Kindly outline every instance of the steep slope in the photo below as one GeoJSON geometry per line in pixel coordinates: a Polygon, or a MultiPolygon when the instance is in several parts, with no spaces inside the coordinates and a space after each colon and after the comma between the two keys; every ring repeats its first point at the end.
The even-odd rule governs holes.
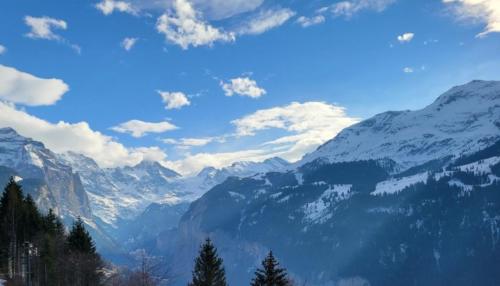
{"type": "Polygon", "coordinates": [[[73,167],[76,172],[82,177],[83,184],[88,194],[90,199],[94,217],[105,227],[109,230],[116,228],[118,221],[131,219],[139,215],[150,204],[154,202],[167,202],[174,203],[180,201],[184,193],[180,191],[178,182],[180,175],[173,171],[158,164],[160,163],[144,161],[133,167],[125,167],[109,169],[103,169],[98,166],[94,160],[83,155],[71,152],[60,155],[60,158],[73,167]]]}
{"type": "Polygon", "coordinates": [[[400,169],[406,169],[434,159],[438,159],[449,155],[458,156],[474,152],[489,146],[500,138],[500,82],[494,81],[474,81],[464,85],[455,87],[442,95],[432,104],[421,110],[411,111],[385,112],[345,129],[334,138],[321,146],[315,151],[305,156],[297,165],[301,165],[320,158],[333,162],[385,158],[389,158],[398,163],[400,169]]]}
{"type": "Polygon", "coordinates": [[[41,143],[20,135],[14,130],[10,128],[2,128],[0,131],[0,165],[14,170],[22,180],[22,184],[26,191],[31,193],[42,210],[47,210],[51,208],[64,217],[73,218],[80,216],[84,218],[91,218],[91,211],[88,198],[79,176],[73,172],[72,168],[59,159],[58,156],[48,149],[41,143]]]}
{"type": "Polygon", "coordinates": [[[230,178],[213,188],[193,203],[180,222],[174,259],[180,285],[187,281],[198,244],[209,235],[219,247],[232,285],[247,285],[259,260],[271,248],[300,284],[323,285],[498,285],[500,280],[496,267],[500,262],[500,140],[500,83],[475,81],[466,85],[454,88],[437,99],[433,104],[419,111],[391,112],[378,115],[345,130],[285,172],[270,172],[243,178],[230,178]]]}

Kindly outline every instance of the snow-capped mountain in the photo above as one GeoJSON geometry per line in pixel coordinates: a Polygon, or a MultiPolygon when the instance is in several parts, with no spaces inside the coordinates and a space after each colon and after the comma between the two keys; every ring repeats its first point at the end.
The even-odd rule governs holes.
{"type": "Polygon", "coordinates": [[[108,169],[103,169],[98,166],[94,160],[83,155],[71,152],[60,155],[60,158],[73,167],[76,172],[82,177],[83,184],[89,196],[94,217],[108,226],[116,227],[116,221],[131,219],[137,216],[147,208],[153,202],[160,203],[164,202],[175,203],[182,200],[183,192],[179,190],[179,182],[180,175],[156,162],[145,161],[141,162],[135,166],[131,166],[108,169]]]}
{"type": "Polygon", "coordinates": [[[188,280],[198,244],[209,235],[220,248],[220,255],[224,257],[229,282],[235,285],[246,285],[263,255],[271,248],[299,284],[324,285],[468,285],[476,283],[483,285],[497,285],[500,281],[495,268],[500,256],[500,95],[500,82],[474,81],[466,85],[453,88],[423,110],[383,113],[344,130],[337,136],[284,171],[263,173],[247,177],[233,177],[214,187],[193,203],[179,223],[174,258],[180,285],[188,280]]]}
{"type": "Polygon", "coordinates": [[[237,162],[225,168],[219,169],[208,167],[201,171],[198,175],[190,177],[184,177],[154,161],[143,161],[134,166],[103,169],[98,166],[94,160],[83,155],[72,152],[59,155],[61,160],[72,167],[80,176],[89,197],[94,217],[104,225],[111,233],[113,228],[119,227],[117,223],[122,220],[133,220],[140,215],[151,204],[158,204],[168,206],[188,203],[198,198],[205,192],[214,186],[221,183],[231,176],[243,177],[275,170],[282,170],[290,164],[279,158],[272,158],[259,163],[253,162],[237,162]]]}
{"type": "Polygon", "coordinates": [[[2,128],[0,131],[0,165],[15,171],[25,190],[33,196],[41,209],[46,210],[52,208],[57,213],[64,217],[71,218],[75,218],[79,216],[85,219],[91,219],[91,211],[88,198],[79,176],[73,172],[72,168],[63,161],[54,153],[48,149],[40,142],[21,136],[13,128],[2,128]]]}
{"type": "Polygon", "coordinates": [[[389,158],[395,161],[402,170],[421,164],[428,161],[446,156],[458,156],[474,152],[492,144],[500,138],[500,81],[473,81],[467,84],[455,87],[443,94],[432,104],[420,110],[412,111],[393,111],[382,113],[345,129],[334,138],[321,146],[315,151],[305,156],[297,165],[301,165],[319,158],[333,162],[385,158],[389,158]]]}

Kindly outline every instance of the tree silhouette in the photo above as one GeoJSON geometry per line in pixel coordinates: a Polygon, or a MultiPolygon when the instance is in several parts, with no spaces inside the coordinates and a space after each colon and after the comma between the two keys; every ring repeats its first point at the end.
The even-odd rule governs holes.
{"type": "Polygon", "coordinates": [[[196,258],[194,270],[192,276],[192,281],[188,286],[227,286],[225,275],[225,271],[223,265],[223,260],[218,257],[217,250],[213,244],[212,244],[211,240],[207,238],[204,244],[200,248],[199,256],[196,258]]]}

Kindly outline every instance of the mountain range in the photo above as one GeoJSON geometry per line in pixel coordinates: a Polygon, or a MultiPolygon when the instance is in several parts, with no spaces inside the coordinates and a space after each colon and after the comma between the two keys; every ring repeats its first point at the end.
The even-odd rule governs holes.
{"type": "Polygon", "coordinates": [[[90,226],[99,246],[109,258],[119,262],[115,252],[125,253],[144,248],[152,255],[164,257],[179,285],[186,283],[200,242],[209,236],[218,245],[231,285],[247,285],[258,263],[269,249],[273,250],[299,284],[318,285],[499,285],[500,241],[500,81],[475,81],[451,89],[421,110],[384,112],[347,128],[297,162],[289,163],[279,158],[272,158],[262,162],[238,162],[223,169],[205,168],[195,176],[184,177],[157,162],[144,161],[135,166],[106,169],[100,167],[90,158],[72,152],[61,154],[52,153],[41,143],[18,134],[11,128],[0,129],[0,181],[14,176],[43,209],[53,208],[68,221],[79,216],[90,226]]]}

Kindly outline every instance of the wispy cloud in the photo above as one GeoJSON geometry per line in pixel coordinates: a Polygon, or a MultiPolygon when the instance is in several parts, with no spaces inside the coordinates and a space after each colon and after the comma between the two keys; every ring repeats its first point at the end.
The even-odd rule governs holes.
{"type": "Polygon", "coordinates": [[[472,20],[475,22],[479,21],[487,24],[483,31],[478,34],[477,33],[477,37],[483,37],[491,33],[495,33],[500,32],[500,2],[497,0],[443,0],[443,4],[444,3],[450,6],[453,12],[458,18],[460,20],[472,20]]]}
{"type": "Polygon", "coordinates": [[[332,5],[329,9],[333,14],[335,16],[340,17],[344,17],[349,18],[356,14],[361,12],[370,10],[378,12],[384,11],[386,8],[396,2],[396,0],[350,0],[338,2],[332,5]]]}
{"type": "Polygon", "coordinates": [[[414,71],[415,70],[411,67],[405,67],[404,69],[403,67],[403,72],[406,73],[413,73],[414,71]]]}
{"type": "Polygon", "coordinates": [[[262,10],[257,14],[252,16],[250,20],[243,24],[238,30],[238,34],[252,34],[254,35],[261,34],[271,29],[278,27],[282,25],[295,15],[296,13],[290,9],[286,8],[276,9],[262,10]]]}
{"type": "Polygon", "coordinates": [[[142,137],[150,133],[162,133],[178,129],[178,127],[167,121],[159,122],[147,122],[139,120],[132,120],[125,122],[111,128],[111,130],[121,133],[127,133],[137,138],[142,137]]]}
{"type": "Polygon", "coordinates": [[[66,21],[45,16],[41,17],[26,16],[24,19],[26,25],[30,28],[29,32],[24,35],[30,38],[35,39],[54,40],[64,44],[72,48],[76,53],[81,54],[81,47],[78,45],[72,43],[60,35],[55,33],[54,30],[66,30],[68,26],[66,21]]]}
{"type": "Polygon", "coordinates": [[[126,39],[125,37],[121,43],[122,49],[123,47],[126,51],[130,51],[136,43],[138,40],[138,38],[134,38],[128,37],[126,39]]]}
{"type": "Polygon", "coordinates": [[[322,23],[326,20],[324,15],[314,15],[316,16],[308,17],[302,16],[298,18],[296,22],[299,24],[303,27],[309,27],[315,25],[321,24],[322,23]]]}
{"type": "Polygon", "coordinates": [[[0,44],[0,55],[1,55],[7,52],[7,48],[4,46],[0,44]]]}

